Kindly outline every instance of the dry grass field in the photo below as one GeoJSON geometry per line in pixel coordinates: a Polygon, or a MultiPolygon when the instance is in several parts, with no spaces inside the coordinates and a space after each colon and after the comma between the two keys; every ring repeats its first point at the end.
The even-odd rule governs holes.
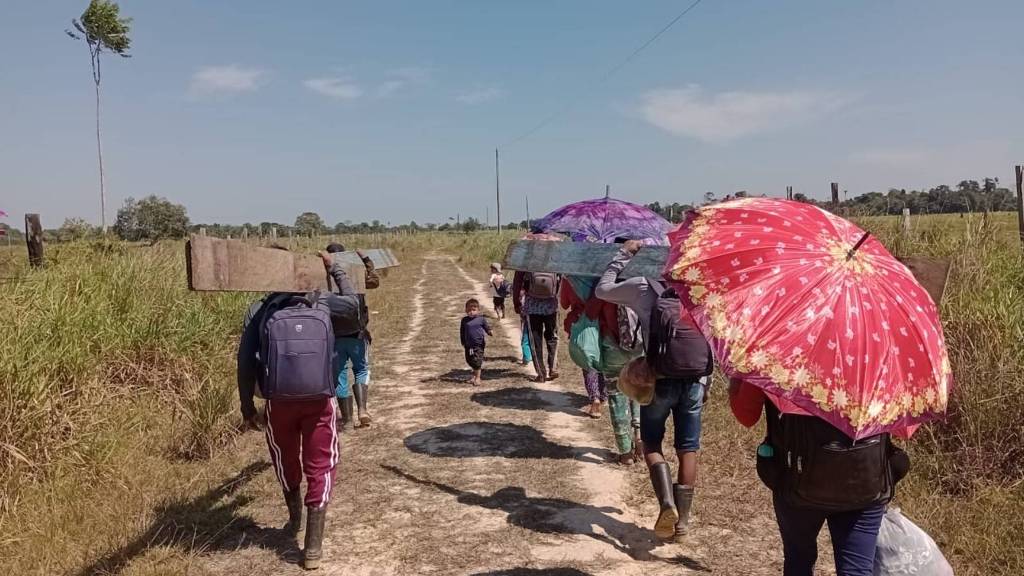
{"type": "MultiPolygon", "coordinates": [[[[612,440],[608,422],[581,418],[583,384],[565,357],[562,380],[542,387],[527,383],[525,370],[515,364],[516,322],[503,323],[494,340],[484,388],[472,389],[456,380],[464,374],[456,333],[462,301],[482,290],[489,261],[500,260],[509,239],[493,233],[342,238],[348,246],[390,246],[402,262],[369,297],[375,341],[372,405],[381,424],[345,436],[327,547],[327,574],[653,574],[710,571],[721,574],[778,574],[780,555],[767,492],[757,483],[752,454],[761,433],[735,425],[720,392],[705,413],[704,470],[697,511],[699,527],[684,546],[655,546],[648,531],[653,508],[645,472],[607,463],[612,440]]],[[[283,519],[261,435],[239,433],[234,376],[235,346],[248,295],[191,294],[185,287],[183,245],[167,241],[152,247],[87,242],[47,247],[47,267],[28,271],[21,246],[0,251],[0,565],[10,574],[297,574],[297,549],[274,530],[283,519]]],[[[961,575],[1012,575],[1024,573],[1024,551],[1017,540],[1024,527],[1024,261],[1010,215],[917,217],[907,235],[894,217],[861,221],[898,255],[926,254],[953,259],[950,281],[941,309],[956,377],[948,419],[925,427],[908,445],[915,465],[897,500],[906,513],[935,536],[961,575]]],[[[293,246],[298,250],[316,249],[326,238],[293,246]]]]}

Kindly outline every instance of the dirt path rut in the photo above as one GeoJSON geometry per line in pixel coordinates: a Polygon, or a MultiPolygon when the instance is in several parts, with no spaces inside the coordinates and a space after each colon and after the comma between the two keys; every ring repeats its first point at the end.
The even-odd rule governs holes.
{"type": "MultiPolygon", "coordinates": [[[[533,372],[519,363],[519,320],[495,321],[495,336],[488,344],[483,387],[469,386],[457,330],[466,298],[476,297],[489,309],[486,283],[472,277],[450,257],[436,256],[423,259],[411,296],[405,333],[392,344],[376,342],[371,400],[374,425],[342,435],[342,456],[328,523],[322,574],[370,575],[415,574],[501,575],[524,574],[606,575],[711,573],[723,527],[699,523],[686,544],[660,544],[650,529],[654,513],[643,466],[621,467],[614,463],[610,422],[587,418],[579,411],[586,403],[578,370],[565,367],[561,381],[539,385],[528,381],[533,372]]],[[[265,475],[245,489],[252,524],[237,526],[237,548],[210,554],[196,561],[207,573],[300,574],[298,548],[274,530],[284,515],[276,485],[265,475]]],[[[763,573],[777,573],[777,559],[771,559],[763,573]]],[[[253,440],[254,459],[266,449],[253,440]]]]}

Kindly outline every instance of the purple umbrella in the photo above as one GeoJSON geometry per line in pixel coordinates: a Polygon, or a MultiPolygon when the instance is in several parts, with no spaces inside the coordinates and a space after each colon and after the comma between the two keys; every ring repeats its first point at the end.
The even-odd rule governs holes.
{"type": "Polygon", "coordinates": [[[644,240],[654,244],[667,244],[666,234],[673,226],[658,214],[643,206],[611,198],[607,194],[604,198],[582,201],[566,205],[550,213],[535,223],[535,227],[546,232],[554,232],[566,234],[572,237],[573,241],[600,242],[606,243],[612,242],[617,238],[644,240]]]}

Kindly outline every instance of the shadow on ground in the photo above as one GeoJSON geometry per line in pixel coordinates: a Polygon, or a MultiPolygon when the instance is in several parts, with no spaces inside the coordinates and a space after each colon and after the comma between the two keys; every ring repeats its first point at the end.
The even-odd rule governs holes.
{"type": "Polygon", "coordinates": [[[469,576],[591,576],[590,572],[585,572],[572,568],[511,568],[507,570],[498,570],[494,572],[477,572],[469,576]]]}
{"type": "Polygon", "coordinates": [[[509,423],[469,422],[431,428],[409,435],[403,442],[411,452],[438,457],[464,458],[479,457],[572,459],[592,463],[612,462],[617,456],[611,451],[604,448],[567,446],[551,442],[537,429],[529,426],[509,423]]]}
{"type": "Polygon", "coordinates": [[[586,396],[572,392],[562,392],[525,387],[516,387],[480,392],[472,395],[470,400],[485,406],[505,409],[528,410],[541,410],[551,412],[563,413],[575,416],[588,417],[580,409],[589,404],[589,400],[586,396]]]}
{"type": "Polygon", "coordinates": [[[462,490],[442,483],[421,479],[392,466],[380,465],[385,469],[411,482],[438,490],[454,496],[459,503],[494,510],[500,510],[507,513],[507,523],[537,532],[552,534],[584,535],[607,544],[636,560],[645,561],[656,561],[705,568],[697,561],[687,557],[661,558],[651,554],[652,550],[661,545],[652,531],[614,517],[609,514],[622,514],[621,510],[611,507],[601,507],[579,503],[565,499],[528,496],[524,488],[509,486],[487,495],[462,490]]]}
{"type": "Polygon", "coordinates": [[[193,499],[178,500],[158,506],[154,512],[154,517],[147,530],[121,548],[105,555],[78,573],[78,576],[91,576],[95,574],[119,574],[135,559],[153,547],[173,547],[188,552],[208,552],[218,550],[235,550],[241,547],[256,546],[273,550],[283,559],[296,563],[301,557],[295,540],[281,530],[257,526],[250,516],[239,516],[239,510],[252,501],[251,497],[238,495],[240,489],[271,466],[267,461],[260,461],[251,464],[216,487],[193,499]]]}
{"type": "MultiPolygon", "coordinates": [[[[422,379],[420,383],[428,383],[447,382],[464,383],[470,379],[472,375],[472,371],[468,369],[452,369],[440,375],[422,379]]],[[[486,368],[482,368],[481,377],[483,381],[497,380],[519,375],[515,370],[506,368],[486,368]]]]}

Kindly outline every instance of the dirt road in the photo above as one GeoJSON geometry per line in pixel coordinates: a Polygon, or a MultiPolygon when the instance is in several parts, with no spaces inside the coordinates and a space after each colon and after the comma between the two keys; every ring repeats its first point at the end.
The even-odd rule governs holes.
{"type": "MultiPolygon", "coordinates": [[[[502,321],[488,347],[483,386],[475,388],[462,381],[467,375],[457,334],[465,300],[473,295],[488,304],[485,283],[470,276],[451,258],[436,256],[422,261],[411,296],[404,336],[397,342],[375,344],[375,375],[370,389],[374,425],[342,436],[342,457],[328,521],[323,575],[489,574],[648,575],[703,573],[734,574],[780,574],[781,557],[766,492],[757,485],[743,439],[708,431],[695,528],[685,544],[661,544],[652,533],[654,505],[644,466],[622,467],[614,463],[610,423],[586,418],[579,410],[586,402],[578,369],[563,366],[561,381],[538,386],[527,380],[532,371],[518,364],[518,321],[502,321]]],[[[254,434],[244,441],[254,466],[215,496],[235,513],[218,545],[193,558],[197,574],[301,574],[299,548],[276,529],[285,519],[278,488],[265,465],[265,446],[254,434]]]]}

